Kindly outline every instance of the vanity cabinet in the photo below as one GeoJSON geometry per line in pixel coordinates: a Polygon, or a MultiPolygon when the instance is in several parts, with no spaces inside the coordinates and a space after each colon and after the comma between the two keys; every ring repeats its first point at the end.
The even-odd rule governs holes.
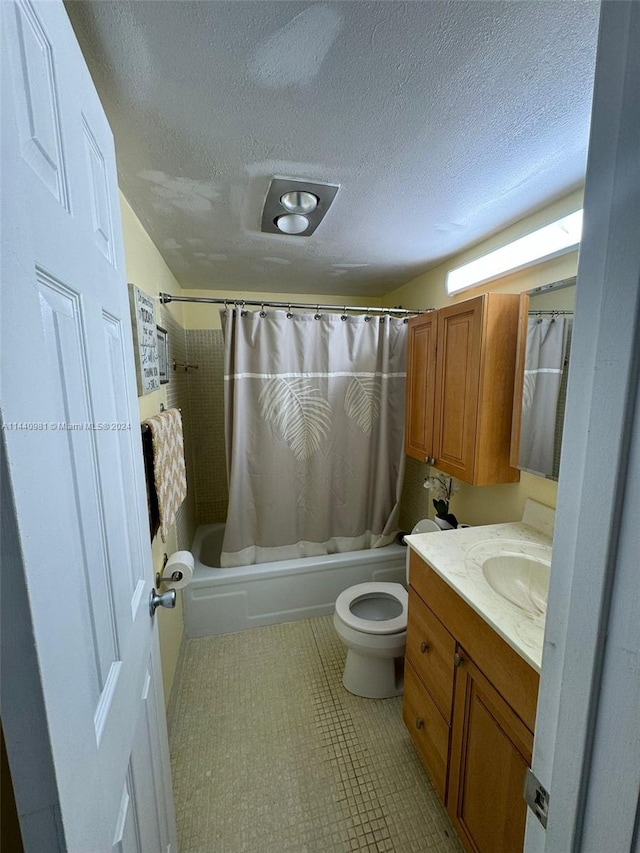
{"type": "Polygon", "coordinates": [[[450,766],[450,792],[447,805],[450,816],[460,838],[469,850],[490,853],[514,853],[523,849],[526,815],[526,808],[523,796],[525,773],[531,762],[533,735],[464,650],[460,649],[460,664],[456,672],[455,704],[453,718],[450,766]]]}
{"type": "Polygon", "coordinates": [[[473,853],[516,853],[523,848],[526,808],[523,796],[524,777],[531,758],[539,676],[430,566],[411,550],[409,556],[410,576],[403,717],[422,760],[465,848],[473,853]]]}
{"type": "Polygon", "coordinates": [[[446,801],[446,794],[454,676],[453,666],[456,644],[455,640],[415,591],[410,586],[406,649],[403,718],[407,727],[411,733],[422,760],[429,770],[434,786],[442,799],[446,801]]]}
{"type": "Polygon", "coordinates": [[[510,450],[513,398],[518,331],[519,298],[517,294],[487,293],[410,320],[407,356],[407,381],[405,447],[406,453],[468,483],[479,485],[516,482],[520,473],[510,465],[510,450]]]}
{"type": "Polygon", "coordinates": [[[403,718],[407,727],[411,733],[415,745],[423,763],[427,768],[435,788],[441,798],[445,803],[448,771],[448,762],[450,727],[440,713],[409,660],[406,658],[404,674],[403,718]]]}

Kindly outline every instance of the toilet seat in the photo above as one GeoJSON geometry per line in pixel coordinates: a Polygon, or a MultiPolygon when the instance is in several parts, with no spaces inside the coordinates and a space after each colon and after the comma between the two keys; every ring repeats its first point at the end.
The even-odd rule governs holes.
{"type": "Polygon", "coordinates": [[[407,626],[408,592],[400,583],[369,582],[355,585],[342,592],[336,600],[335,613],[345,625],[357,631],[367,634],[389,635],[404,632],[407,626]],[[396,600],[402,606],[402,612],[394,618],[383,620],[370,620],[361,618],[353,614],[350,607],[357,601],[367,597],[372,598],[377,596],[388,597],[396,600]]]}

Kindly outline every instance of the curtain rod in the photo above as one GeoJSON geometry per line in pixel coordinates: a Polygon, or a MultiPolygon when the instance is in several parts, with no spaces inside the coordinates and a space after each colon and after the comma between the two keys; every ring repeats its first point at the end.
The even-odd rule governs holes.
{"type": "Polygon", "coordinates": [[[529,296],[537,295],[576,285],[577,280],[576,276],[572,276],[572,277],[536,287],[528,291],[529,296]]]}
{"type": "Polygon", "coordinates": [[[570,310],[547,309],[545,310],[536,309],[527,311],[529,316],[546,315],[574,315],[574,311],[570,310]]]}
{"type": "Polygon", "coordinates": [[[358,306],[334,305],[311,303],[279,302],[267,300],[255,300],[178,296],[174,296],[168,293],[160,292],[159,297],[161,305],[173,302],[181,302],[213,304],[219,304],[227,306],[246,306],[302,309],[321,311],[353,311],[368,314],[383,314],[404,316],[409,315],[417,315],[435,310],[434,308],[425,309],[375,308],[358,306]]]}

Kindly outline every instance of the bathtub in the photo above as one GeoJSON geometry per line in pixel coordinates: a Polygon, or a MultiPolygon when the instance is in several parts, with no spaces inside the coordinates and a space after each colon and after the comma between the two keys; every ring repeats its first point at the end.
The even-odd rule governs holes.
{"type": "Polygon", "coordinates": [[[298,620],[332,613],[337,595],[352,584],[370,581],[377,581],[406,583],[406,547],[396,544],[374,549],[230,568],[218,568],[224,530],[224,524],[213,524],[198,527],[192,547],[195,560],[193,580],[183,591],[185,629],[188,637],[193,638],[240,631],[249,628],[298,620]]]}

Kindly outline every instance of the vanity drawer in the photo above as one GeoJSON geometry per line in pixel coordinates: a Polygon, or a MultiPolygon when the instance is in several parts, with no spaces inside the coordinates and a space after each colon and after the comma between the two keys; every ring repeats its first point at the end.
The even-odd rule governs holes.
{"type": "Polygon", "coordinates": [[[445,720],[450,723],[451,719],[454,671],[455,639],[447,630],[410,585],[409,590],[408,625],[407,634],[406,654],[418,675],[427,688],[445,720]]]}
{"type": "Polygon", "coordinates": [[[446,803],[447,772],[450,729],[422,684],[415,671],[408,660],[405,660],[403,707],[403,719],[424,764],[440,797],[446,803]]]}

